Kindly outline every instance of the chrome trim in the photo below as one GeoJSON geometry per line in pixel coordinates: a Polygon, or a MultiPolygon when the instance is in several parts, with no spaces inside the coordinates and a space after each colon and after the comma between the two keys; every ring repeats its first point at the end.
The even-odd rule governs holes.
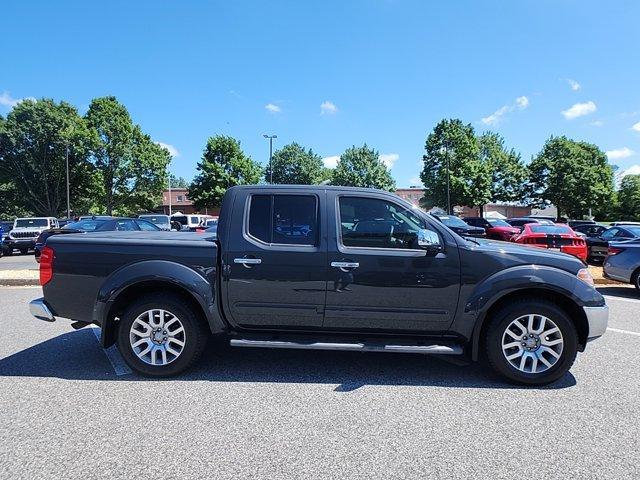
{"type": "Polygon", "coordinates": [[[360,263],[356,262],[346,262],[334,261],[336,262],[331,262],[331,267],[340,268],[358,268],[360,263]]]}
{"type": "Polygon", "coordinates": [[[588,339],[594,339],[603,335],[607,329],[609,314],[609,308],[607,304],[597,307],[583,307],[583,309],[587,318],[589,328],[588,339]]]}
{"type": "Polygon", "coordinates": [[[52,313],[49,309],[44,300],[44,298],[33,299],[29,304],[29,309],[31,314],[37,319],[50,322],[54,322],[55,318],[52,313]]]}
{"type": "Polygon", "coordinates": [[[234,258],[234,263],[238,264],[249,265],[254,265],[261,264],[261,259],[257,258],[234,258]]]}

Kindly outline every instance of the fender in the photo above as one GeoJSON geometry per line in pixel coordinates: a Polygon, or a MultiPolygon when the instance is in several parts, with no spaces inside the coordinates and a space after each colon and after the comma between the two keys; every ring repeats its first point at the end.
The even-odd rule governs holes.
{"type": "Polygon", "coordinates": [[[467,318],[472,317],[476,319],[472,335],[472,359],[477,360],[479,347],[480,335],[489,309],[505,296],[516,291],[524,291],[532,289],[545,290],[564,296],[579,307],[588,306],[599,306],[604,304],[604,299],[601,294],[569,272],[554,267],[535,265],[522,265],[505,269],[495,273],[476,285],[465,303],[463,316],[467,318]]]}
{"type": "Polygon", "coordinates": [[[220,313],[216,299],[217,287],[216,282],[217,276],[216,267],[208,268],[202,267],[202,273],[182,264],[165,260],[147,260],[127,265],[115,271],[105,280],[98,293],[93,312],[93,321],[101,326],[101,344],[106,347],[110,344],[109,328],[107,315],[121,293],[131,286],[149,281],[166,283],[186,290],[200,306],[204,312],[212,333],[219,333],[226,330],[226,325],[220,313]]]}

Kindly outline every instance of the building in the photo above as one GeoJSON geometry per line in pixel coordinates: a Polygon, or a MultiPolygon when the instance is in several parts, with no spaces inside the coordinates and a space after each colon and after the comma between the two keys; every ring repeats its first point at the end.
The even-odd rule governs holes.
{"type": "Polygon", "coordinates": [[[193,203],[193,201],[188,198],[188,188],[172,188],[170,193],[168,189],[163,192],[162,205],[155,209],[158,213],[161,212],[167,215],[169,214],[169,200],[171,197],[171,212],[173,213],[180,212],[184,214],[193,214],[198,213],[210,215],[218,215],[220,210],[219,208],[206,208],[203,210],[196,209],[193,203]]]}
{"type": "Polygon", "coordinates": [[[420,206],[420,200],[424,195],[425,189],[420,187],[414,186],[410,186],[412,187],[397,189],[395,192],[398,196],[411,203],[415,206],[420,206]]]}
{"type": "MultiPolygon", "coordinates": [[[[492,203],[484,205],[484,213],[485,215],[490,212],[497,212],[505,218],[525,217],[531,215],[532,211],[530,207],[517,204],[499,203],[492,203]]],[[[455,208],[457,214],[460,208],[460,216],[465,217],[480,217],[480,211],[479,207],[472,207],[464,206],[455,208]]]]}

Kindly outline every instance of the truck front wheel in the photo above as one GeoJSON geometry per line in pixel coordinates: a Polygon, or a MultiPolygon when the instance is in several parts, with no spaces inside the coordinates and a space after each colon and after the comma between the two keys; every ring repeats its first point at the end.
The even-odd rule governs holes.
{"type": "Polygon", "coordinates": [[[120,318],[118,330],[117,346],[126,363],[135,371],[145,376],[164,377],[177,375],[193,365],[200,357],[206,345],[209,335],[206,325],[189,303],[177,296],[169,294],[151,294],[141,298],[130,306],[120,318]]]}
{"type": "Polygon", "coordinates": [[[545,300],[533,299],[513,302],[502,308],[493,315],[487,330],[485,347],[489,363],[494,370],[511,382],[532,385],[544,385],[560,379],[571,367],[577,354],[578,335],[575,326],[564,311],[554,304],[545,300]]]}

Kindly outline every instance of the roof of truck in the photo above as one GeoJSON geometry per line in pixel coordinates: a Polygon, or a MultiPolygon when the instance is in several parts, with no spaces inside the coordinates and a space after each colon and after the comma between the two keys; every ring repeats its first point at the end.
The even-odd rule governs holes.
{"type": "Polygon", "coordinates": [[[289,190],[294,189],[320,191],[321,190],[333,190],[348,191],[365,193],[369,192],[394,193],[389,191],[379,189],[363,187],[336,186],[332,185],[297,185],[279,184],[275,185],[267,184],[262,185],[245,185],[233,186],[228,190],[237,189],[251,189],[280,190],[278,189],[289,190]]]}

